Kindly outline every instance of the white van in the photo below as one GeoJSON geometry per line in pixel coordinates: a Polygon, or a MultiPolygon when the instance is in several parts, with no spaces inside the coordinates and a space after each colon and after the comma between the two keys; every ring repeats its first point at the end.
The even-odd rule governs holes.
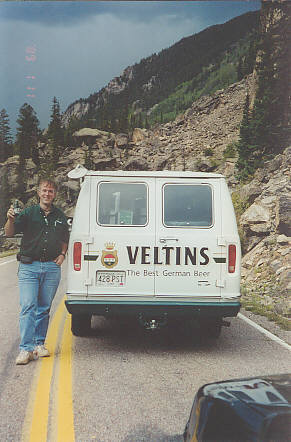
{"type": "Polygon", "coordinates": [[[161,171],[88,171],[80,165],[67,174],[71,178],[81,178],[82,184],[74,215],[68,253],[68,281],[66,307],[72,315],[72,331],[74,335],[85,335],[90,331],[92,314],[108,317],[135,316],[146,328],[155,328],[170,321],[181,319],[198,320],[203,331],[214,337],[218,337],[222,324],[229,325],[222,318],[236,316],[240,308],[240,243],[232,201],[224,178],[221,174],[193,172],[161,171]]]}

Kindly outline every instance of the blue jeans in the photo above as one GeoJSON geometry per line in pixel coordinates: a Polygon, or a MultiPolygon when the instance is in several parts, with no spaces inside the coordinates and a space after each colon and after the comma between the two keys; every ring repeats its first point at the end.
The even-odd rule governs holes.
{"type": "Polygon", "coordinates": [[[18,272],[20,295],[20,304],[21,308],[20,317],[20,338],[21,336],[20,347],[21,350],[32,351],[36,345],[42,345],[45,340],[48,328],[50,308],[58,287],[61,277],[61,268],[54,261],[45,262],[33,261],[32,265],[20,263],[18,272]]]}

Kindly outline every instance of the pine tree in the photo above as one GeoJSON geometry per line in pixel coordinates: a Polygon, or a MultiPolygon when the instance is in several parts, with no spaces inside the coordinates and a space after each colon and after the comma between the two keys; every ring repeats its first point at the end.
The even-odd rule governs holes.
{"type": "Polygon", "coordinates": [[[63,146],[64,142],[64,129],[63,129],[61,116],[60,109],[60,105],[56,97],[53,98],[53,103],[51,109],[52,110],[50,122],[49,127],[48,126],[47,138],[52,140],[59,146],[63,146]]]}
{"type": "Polygon", "coordinates": [[[253,151],[254,149],[252,137],[252,132],[250,127],[250,123],[249,94],[247,94],[244,106],[243,116],[242,121],[240,127],[240,132],[239,141],[237,146],[238,154],[238,160],[236,164],[236,167],[238,171],[238,176],[241,180],[245,180],[248,176],[254,172],[253,151]]]}
{"type": "Polygon", "coordinates": [[[238,81],[239,81],[245,77],[253,72],[255,64],[257,51],[257,46],[256,35],[255,33],[249,44],[248,50],[245,56],[239,58],[238,64],[237,67],[237,77],[238,81]]]}
{"type": "Polygon", "coordinates": [[[74,116],[72,116],[69,121],[69,122],[68,126],[64,129],[64,144],[66,147],[70,147],[78,145],[77,144],[76,139],[73,135],[74,132],[79,130],[81,127],[81,122],[74,116]]]}
{"type": "Polygon", "coordinates": [[[249,98],[247,97],[242,121],[240,129],[240,137],[238,145],[238,150],[239,156],[237,166],[239,179],[243,180],[253,174],[256,169],[262,165],[264,161],[268,159],[276,153],[276,149],[280,149],[278,128],[280,124],[280,118],[279,99],[276,93],[278,82],[278,76],[276,72],[272,58],[272,48],[271,41],[269,36],[265,36],[260,43],[260,61],[256,67],[258,77],[256,94],[252,111],[249,111],[249,98]]]}
{"type": "Polygon", "coordinates": [[[129,97],[128,88],[126,88],[123,92],[123,97],[122,102],[123,100],[120,118],[120,130],[125,133],[128,133],[129,129],[129,97]]]}
{"type": "Polygon", "coordinates": [[[0,162],[4,162],[7,158],[13,154],[12,145],[12,139],[10,131],[9,120],[8,114],[7,114],[5,109],[2,109],[0,113],[0,162]]]}
{"type": "Polygon", "coordinates": [[[15,192],[17,198],[24,202],[26,199],[26,182],[27,178],[26,174],[25,161],[24,157],[21,155],[19,155],[19,160],[17,168],[17,187],[15,192]]]}
{"type": "Polygon", "coordinates": [[[8,209],[10,205],[10,200],[11,196],[10,189],[8,182],[8,177],[7,170],[4,166],[4,171],[2,176],[0,180],[0,186],[1,190],[0,195],[0,227],[1,227],[5,224],[6,220],[6,214],[8,209]]]}
{"type": "Polygon", "coordinates": [[[39,165],[39,161],[38,148],[37,144],[40,136],[39,121],[33,108],[29,104],[25,103],[20,109],[18,117],[17,122],[19,126],[17,129],[16,143],[17,151],[21,159],[25,159],[32,158],[32,159],[36,165],[39,165]]]}
{"type": "Polygon", "coordinates": [[[139,128],[143,128],[143,123],[142,114],[141,111],[138,115],[137,127],[139,128]]]}
{"type": "Polygon", "coordinates": [[[130,114],[129,121],[129,129],[132,131],[136,126],[135,116],[134,114],[130,114]]]}
{"type": "Polygon", "coordinates": [[[248,75],[253,72],[254,67],[255,65],[257,50],[257,41],[255,40],[256,36],[257,38],[256,33],[254,37],[250,42],[248,50],[245,61],[245,66],[244,70],[245,70],[244,74],[247,75],[248,75]]]}
{"type": "Polygon", "coordinates": [[[120,116],[119,125],[119,131],[121,132],[128,133],[129,129],[128,113],[128,107],[124,108],[123,108],[120,116]]]}
{"type": "Polygon", "coordinates": [[[52,110],[50,123],[48,128],[47,137],[52,145],[52,158],[50,159],[51,163],[51,168],[54,169],[56,168],[61,152],[61,148],[64,144],[64,136],[65,134],[62,125],[61,115],[60,110],[60,105],[56,97],[53,97],[53,103],[51,109],[52,110]]]}
{"type": "Polygon", "coordinates": [[[258,72],[258,78],[256,95],[250,123],[250,129],[252,133],[252,137],[258,153],[258,163],[262,158],[262,157],[271,153],[275,153],[274,148],[276,144],[276,127],[278,123],[278,118],[280,114],[278,111],[278,98],[275,93],[277,81],[271,55],[271,41],[266,36],[261,46],[261,61],[257,68],[258,72]]]}
{"type": "Polygon", "coordinates": [[[94,168],[94,163],[93,158],[92,147],[91,143],[89,143],[88,148],[89,149],[85,151],[85,159],[84,166],[89,170],[93,170],[94,168]]]}
{"type": "Polygon", "coordinates": [[[240,56],[237,66],[237,79],[238,81],[242,80],[244,76],[243,65],[243,60],[240,56]]]}

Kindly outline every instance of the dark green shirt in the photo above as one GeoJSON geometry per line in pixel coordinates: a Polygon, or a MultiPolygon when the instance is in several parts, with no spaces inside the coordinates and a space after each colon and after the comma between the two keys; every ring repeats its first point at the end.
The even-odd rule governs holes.
{"type": "Polygon", "coordinates": [[[40,259],[48,261],[53,260],[60,255],[62,248],[62,242],[68,243],[69,237],[67,219],[63,212],[54,206],[52,206],[51,211],[46,217],[39,204],[24,209],[16,218],[14,223],[15,229],[15,233],[23,233],[20,250],[20,254],[31,257],[34,260],[40,260],[40,259]]]}

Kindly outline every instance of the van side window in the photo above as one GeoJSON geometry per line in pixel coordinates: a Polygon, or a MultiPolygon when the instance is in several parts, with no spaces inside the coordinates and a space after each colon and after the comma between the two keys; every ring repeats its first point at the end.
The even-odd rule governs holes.
{"type": "Polygon", "coordinates": [[[143,183],[137,183],[103,182],[99,184],[98,191],[98,210],[97,215],[98,223],[102,225],[130,225],[143,226],[147,224],[147,186],[143,183]]]}
{"type": "Polygon", "coordinates": [[[163,209],[164,225],[170,227],[192,227],[209,227],[213,224],[212,209],[212,188],[208,185],[199,185],[169,184],[164,186],[163,209]]]}

